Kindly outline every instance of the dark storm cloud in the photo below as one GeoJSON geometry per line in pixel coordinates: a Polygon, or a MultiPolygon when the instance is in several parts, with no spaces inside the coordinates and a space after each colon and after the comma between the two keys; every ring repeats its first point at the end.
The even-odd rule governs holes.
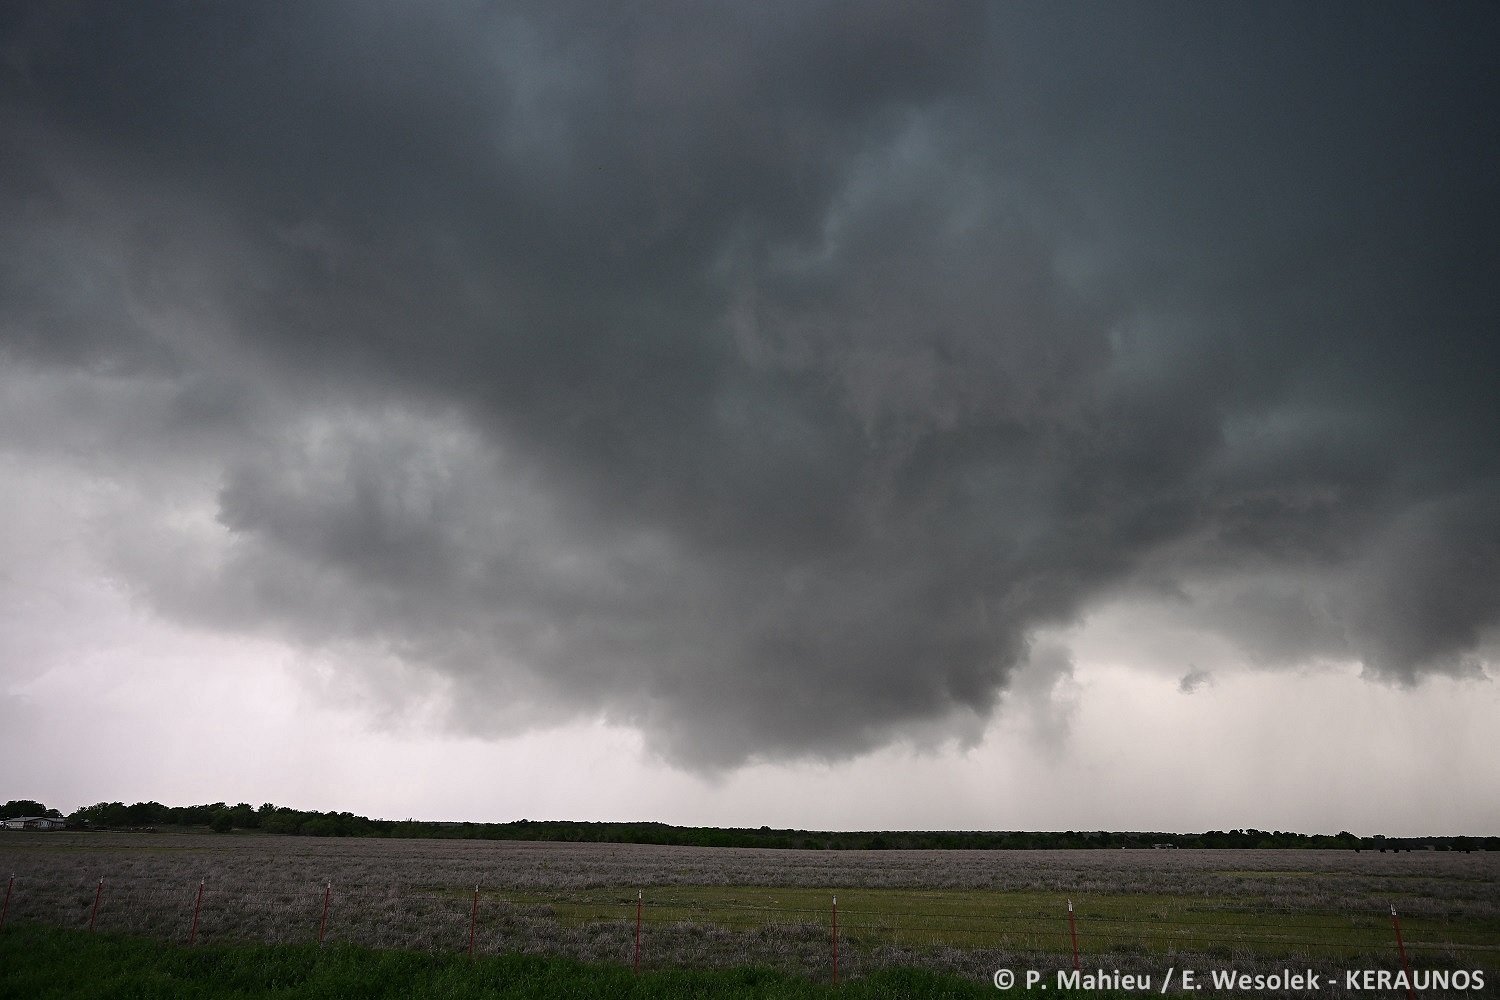
{"type": "Polygon", "coordinates": [[[1192,669],[1180,679],[1178,687],[1179,692],[1185,695],[1190,695],[1204,687],[1212,684],[1212,673],[1196,669],[1192,669]]]}
{"type": "Polygon", "coordinates": [[[1214,592],[1188,612],[1263,662],[1359,657],[1370,674],[1411,684],[1430,671],[1474,674],[1482,635],[1500,617],[1497,458],[1494,133],[1486,77],[1497,32],[1491,9],[1321,11],[1144,7],[1117,10],[886,4],[629,6],[326,4],[287,7],[36,5],[4,15],[3,350],[14,372],[54,385],[62,372],[148,390],[108,394],[85,436],[55,400],[31,407],[36,428],[11,446],[130,455],[138,470],[197,458],[224,537],[188,546],[147,514],[113,541],[117,564],[162,611],[228,630],[269,630],[316,646],[371,648],[452,682],[458,723],[491,731],[583,711],[638,725],[673,760],[712,768],[759,756],[846,754],[991,713],[1038,629],[1070,623],[1093,601],[1118,592],[1214,592]]]}

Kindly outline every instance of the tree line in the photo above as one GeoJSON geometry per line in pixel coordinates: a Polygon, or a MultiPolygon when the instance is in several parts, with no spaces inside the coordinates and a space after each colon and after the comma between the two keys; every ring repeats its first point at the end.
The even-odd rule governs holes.
{"type": "MultiPolygon", "coordinates": [[[[1080,831],[810,831],[796,829],[689,827],[650,822],[517,821],[489,823],[373,819],[348,812],[307,811],[266,803],[256,808],[247,803],[168,806],[153,802],[103,802],[83,807],[66,816],[68,827],[83,830],[139,830],[164,828],[204,828],[223,833],[239,830],[289,836],[472,839],[828,850],[995,849],[1101,849],[1140,848],[1418,850],[1500,850],[1500,837],[1444,836],[1415,838],[1360,836],[1344,831],[1334,835],[1243,829],[1195,833],[1080,831]]],[[[35,800],[11,800],[0,808],[0,817],[63,815],[35,800]]]]}

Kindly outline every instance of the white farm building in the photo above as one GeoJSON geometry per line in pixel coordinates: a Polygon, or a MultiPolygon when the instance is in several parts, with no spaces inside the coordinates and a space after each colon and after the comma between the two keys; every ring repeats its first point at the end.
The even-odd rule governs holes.
{"type": "Polygon", "coordinates": [[[61,830],[65,828],[65,820],[55,817],[14,817],[3,821],[4,828],[8,830],[61,830]]]}

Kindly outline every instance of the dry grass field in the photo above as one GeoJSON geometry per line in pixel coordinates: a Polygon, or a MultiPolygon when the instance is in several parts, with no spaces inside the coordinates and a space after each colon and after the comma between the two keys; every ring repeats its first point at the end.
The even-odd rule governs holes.
{"type": "Polygon", "coordinates": [[[178,941],[187,938],[200,879],[204,884],[198,940],[306,942],[317,937],[327,884],[332,883],[327,940],[418,951],[463,951],[468,945],[475,886],[480,886],[475,951],[562,954],[593,961],[630,962],[635,952],[636,892],[643,894],[641,961],[646,966],[763,964],[820,976],[831,970],[832,896],[839,896],[840,966],[845,976],[894,965],[920,965],[982,978],[1002,965],[1055,968],[1072,966],[1066,902],[1073,901],[1084,968],[1155,969],[1195,962],[1197,967],[1278,968],[1289,962],[1321,968],[1392,967],[1398,963],[1389,909],[1397,906],[1413,966],[1493,969],[1500,961],[1500,854],[1279,851],[794,851],[441,840],[317,839],[247,835],[0,833],[0,876],[16,874],[7,920],[116,931],[178,941]]]}

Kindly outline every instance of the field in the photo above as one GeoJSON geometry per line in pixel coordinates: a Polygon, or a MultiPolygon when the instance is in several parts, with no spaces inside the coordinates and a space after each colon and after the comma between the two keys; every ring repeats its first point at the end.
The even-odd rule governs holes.
{"type": "MultiPolygon", "coordinates": [[[[0,997],[67,997],[148,1000],[215,1000],[224,996],[242,1000],[327,1000],[335,997],[368,1000],[575,1000],[580,997],[609,997],[618,1000],[940,1000],[979,1000],[994,993],[993,987],[917,970],[890,970],[838,986],[760,969],[661,969],[634,974],[629,967],[579,963],[565,958],[509,955],[466,959],[462,956],[365,949],[350,945],[209,945],[164,947],[143,939],[25,925],[0,934],[0,997]]],[[[1089,994],[1089,1000],[1114,1000],[1113,996],[1089,994]]]]}
{"type": "Polygon", "coordinates": [[[997,968],[1071,969],[1075,927],[1082,968],[1162,973],[1167,967],[1238,970],[1400,968],[1389,908],[1397,907],[1409,962],[1415,969],[1496,969],[1500,953],[1500,853],[1285,851],[794,851],[439,840],[317,839],[245,835],[0,833],[0,877],[15,872],[8,922],[78,928],[198,943],[266,942],[305,945],[323,933],[327,943],[453,954],[473,947],[476,955],[551,955],[621,967],[635,963],[638,916],[642,968],[762,966],[821,981],[833,978],[833,899],[837,896],[839,974],[845,981],[888,968],[925,967],[983,984],[997,968]],[[202,900],[196,930],[191,925],[201,880],[202,900]]]}

